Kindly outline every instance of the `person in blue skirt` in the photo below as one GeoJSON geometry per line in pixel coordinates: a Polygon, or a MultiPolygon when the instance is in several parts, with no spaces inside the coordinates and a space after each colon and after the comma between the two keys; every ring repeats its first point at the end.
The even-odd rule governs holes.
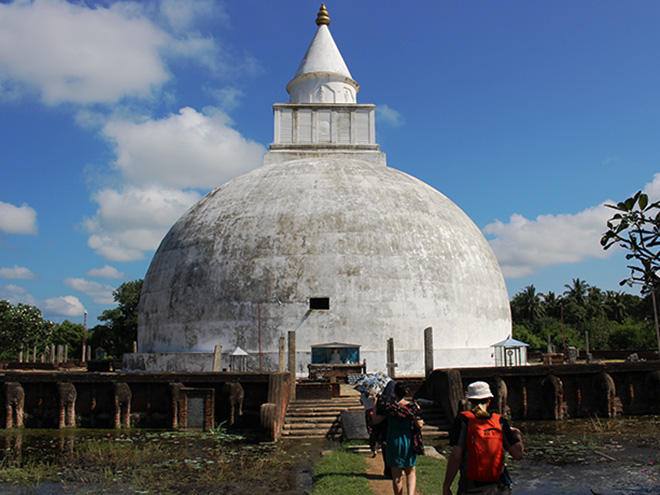
{"type": "Polygon", "coordinates": [[[424,423],[420,417],[420,409],[416,402],[410,402],[405,399],[408,393],[408,389],[403,383],[397,382],[394,389],[395,399],[385,399],[384,410],[384,415],[378,415],[374,417],[374,423],[378,423],[387,418],[387,448],[385,454],[385,462],[392,470],[393,491],[395,495],[403,495],[404,490],[403,476],[405,472],[407,491],[408,495],[414,495],[416,488],[416,473],[415,468],[418,454],[424,450],[421,444],[421,429],[424,423]]]}

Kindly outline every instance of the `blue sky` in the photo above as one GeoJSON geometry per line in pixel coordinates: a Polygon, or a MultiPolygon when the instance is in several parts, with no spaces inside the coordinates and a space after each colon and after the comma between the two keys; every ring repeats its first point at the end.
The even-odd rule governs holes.
{"type": "MultiPolygon", "coordinates": [[[[101,311],[113,307],[112,292],[122,282],[143,277],[161,238],[181,214],[209,190],[259,165],[273,135],[272,103],[289,101],[286,89],[316,31],[315,18],[321,1],[266,2],[257,0],[112,2],[47,0],[0,2],[0,298],[36,305],[52,320],[82,322],[86,310],[92,327],[101,311]]],[[[618,282],[628,274],[622,252],[603,252],[598,242],[610,213],[602,204],[625,199],[641,188],[660,200],[660,29],[660,4],[656,1],[506,1],[418,2],[329,0],[330,30],[360,90],[357,102],[377,104],[377,137],[390,165],[429,183],[462,207],[489,239],[503,269],[510,296],[531,283],[540,291],[561,293],[574,277],[604,289],[619,290],[618,282]]]]}

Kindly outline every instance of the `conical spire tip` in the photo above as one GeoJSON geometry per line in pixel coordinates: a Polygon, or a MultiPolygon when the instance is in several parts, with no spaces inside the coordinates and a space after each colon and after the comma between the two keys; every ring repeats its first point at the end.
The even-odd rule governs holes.
{"type": "Polygon", "coordinates": [[[325,6],[325,4],[322,4],[320,9],[317,15],[316,23],[319,28],[322,24],[323,25],[329,26],[331,21],[329,17],[328,12],[325,6]]]}

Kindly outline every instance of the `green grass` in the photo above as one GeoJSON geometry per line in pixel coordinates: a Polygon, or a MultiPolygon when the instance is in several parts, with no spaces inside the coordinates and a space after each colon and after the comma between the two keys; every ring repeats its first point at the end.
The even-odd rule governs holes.
{"type": "MultiPolygon", "coordinates": [[[[438,459],[426,456],[418,456],[417,467],[417,487],[424,494],[429,495],[437,493],[441,493],[445,475],[447,464],[446,460],[442,459],[438,459]]],[[[457,493],[458,489],[458,474],[452,485],[452,493],[457,493]]]]}
{"type": "MultiPolygon", "coordinates": [[[[372,495],[366,475],[366,462],[364,454],[355,454],[342,449],[340,449],[322,458],[315,464],[315,474],[313,495],[347,494],[352,495],[372,495]]],[[[446,461],[425,456],[418,456],[417,467],[417,486],[420,491],[427,495],[439,493],[443,484],[446,468],[446,461]]],[[[457,492],[458,479],[452,485],[453,494],[457,492]]]]}
{"type": "Polygon", "coordinates": [[[323,457],[316,463],[315,468],[313,495],[332,495],[336,494],[349,495],[366,495],[371,494],[368,481],[366,477],[366,461],[364,455],[352,453],[343,449],[339,449],[331,454],[323,457]]]}

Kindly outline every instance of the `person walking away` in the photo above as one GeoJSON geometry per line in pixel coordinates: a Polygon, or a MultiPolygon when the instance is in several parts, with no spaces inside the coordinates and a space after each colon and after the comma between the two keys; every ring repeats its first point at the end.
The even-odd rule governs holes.
{"type": "MultiPolygon", "coordinates": [[[[387,420],[387,447],[384,455],[387,466],[391,467],[393,488],[394,495],[403,495],[404,491],[403,477],[405,473],[407,491],[408,495],[414,495],[416,488],[416,467],[415,436],[421,439],[421,430],[423,423],[420,417],[420,410],[416,402],[409,402],[405,398],[408,393],[407,387],[402,382],[397,382],[394,388],[395,398],[387,400],[380,396],[379,401],[385,402],[384,407],[387,420]]],[[[373,423],[379,423],[386,418],[382,415],[376,415],[373,423]]]]}
{"type": "Polygon", "coordinates": [[[448,462],[443,488],[443,495],[452,495],[451,487],[456,475],[460,469],[458,495],[507,495],[511,494],[510,479],[504,465],[504,451],[508,451],[516,461],[523,458],[523,444],[520,430],[509,426],[508,422],[498,414],[489,412],[488,408],[493,397],[489,385],[485,382],[480,381],[469,384],[466,397],[474,409],[459,413],[455,419],[451,428],[449,438],[452,449],[448,462]]]}

